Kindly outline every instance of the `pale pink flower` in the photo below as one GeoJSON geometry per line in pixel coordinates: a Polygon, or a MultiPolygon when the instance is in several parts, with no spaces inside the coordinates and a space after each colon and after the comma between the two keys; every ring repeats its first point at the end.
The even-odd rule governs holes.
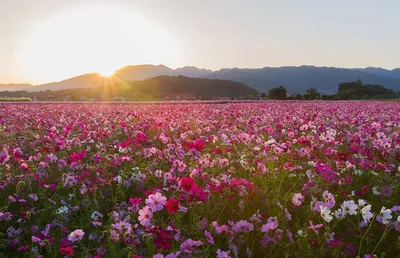
{"type": "Polygon", "coordinates": [[[71,232],[68,236],[68,240],[71,242],[76,242],[82,240],[85,234],[85,232],[81,229],[76,229],[75,231],[71,232]]]}
{"type": "Polygon", "coordinates": [[[167,200],[167,198],[160,193],[158,191],[157,193],[149,195],[147,199],[145,201],[146,205],[151,208],[152,212],[156,212],[157,211],[162,210],[167,200]]]}
{"type": "Polygon", "coordinates": [[[140,210],[139,209],[139,214],[138,219],[140,222],[140,224],[147,227],[151,225],[151,220],[153,215],[152,214],[152,209],[151,211],[150,207],[147,206],[140,210]]]}

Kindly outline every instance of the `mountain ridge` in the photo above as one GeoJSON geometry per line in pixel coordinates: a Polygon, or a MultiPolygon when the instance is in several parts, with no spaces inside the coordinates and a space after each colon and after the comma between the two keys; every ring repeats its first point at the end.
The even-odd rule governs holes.
{"type": "Polygon", "coordinates": [[[286,87],[290,93],[304,93],[305,89],[313,87],[316,88],[322,93],[331,94],[336,92],[338,87],[339,83],[358,80],[359,79],[366,83],[383,85],[396,91],[400,89],[400,68],[388,69],[377,67],[355,68],[346,68],[308,65],[273,67],[268,66],[260,68],[222,68],[216,71],[192,66],[186,66],[173,69],[163,65],[142,64],[144,65],[128,65],[118,69],[112,77],[104,77],[96,73],[89,73],[80,75],[57,82],[53,82],[34,86],[29,84],[0,84],[0,90],[19,90],[34,91],[57,90],[80,88],[91,88],[100,86],[113,84],[125,81],[134,81],[143,80],[159,76],[178,76],[180,75],[191,78],[201,78],[227,80],[239,82],[244,84],[259,91],[264,91],[282,85],[286,87]]]}

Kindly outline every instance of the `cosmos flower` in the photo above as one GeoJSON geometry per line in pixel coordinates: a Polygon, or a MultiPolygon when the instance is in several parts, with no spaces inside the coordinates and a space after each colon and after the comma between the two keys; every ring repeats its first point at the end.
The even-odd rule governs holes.
{"type": "Polygon", "coordinates": [[[81,229],[77,229],[75,230],[68,235],[68,239],[69,241],[74,243],[78,241],[82,240],[85,234],[85,232],[81,229]]]}
{"type": "Polygon", "coordinates": [[[147,199],[145,201],[146,205],[150,208],[152,212],[154,212],[162,210],[166,202],[167,198],[160,193],[158,191],[157,193],[149,195],[147,199]]]}
{"type": "Polygon", "coordinates": [[[195,185],[195,184],[194,180],[190,177],[185,177],[181,179],[180,185],[185,192],[190,192],[193,188],[195,185]]]}
{"type": "Polygon", "coordinates": [[[293,205],[298,206],[302,205],[304,201],[304,196],[300,193],[295,193],[292,198],[292,203],[293,205]]]}
{"type": "Polygon", "coordinates": [[[320,206],[320,212],[321,216],[325,221],[329,223],[333,218],[332,214],[331,216],[331,211],[330,209],[326,207],[320,206]]]}
{"type": "Polygon", "coordinates": [[[367,223],[373,218],[373,214],[371,212],[371,205],[368,205],[366,206],[361,209],[361,213],[363,218],[366,223],[367,223]]]}
{"type": "Polygon", "coordinates": [[[205,231],[204,230],[204,234],[208,243],[213,244],[215,243],[213,238],[210,233],[211,232],[205,231]]]}
{"type": "Polygon", "coordinates": [[[230,254],[229,256],[230,251],[221,251],[219,248],[216,252],[217,256],[217,258],[231,258],[230,254]]]}
{"type": "Polygon", "coordinates": [[[352,215],[356,215],[357,214],[357,210],[358,206],[359,205],[355,204],[353,200],[349,200],[351,201],[344,201],[341,205],[341,207],[345,213],[346,214],[352,215]]]}
{"type": "Polygon", "coordinates": [[[250,232],[254,230],[254,225],[245,220],[240,220],[239,222],[235,223],[235,224],[232,229],[236,232],[239,232],[246,233],[250,232]]]}
{"type": "Polygon", "coordinates": [[[384,224],[389,224],[389,223],[392,218],[391,212],[392,213],[391,209],[387,209],[383,206],[381,209],[381,210],[377,219],[380,222],[384,224]]]}
{"type": "Polygon", "coordinates": [[[168,213],[172,214],[178,211],[179,207],[179,201],[175,199],[172,198],[168,200],[165,204],[166,210],[167,208],[168,213]]]}
{"type": "Polygon", "coordinates": [[[140,222],[140,224],[147,227],[151,225],[151,222],[153,215],[151,208],[147,206],[146,205],[143,209],[139,210],[139,214],[138,219],[140,222]]]}
{"type": "Polygon", "coordinates": [[[181,252],[187,254],[191,254],[195,252],[196,248],[204,244],[200,241],[196,241],[189,238],[189,239],[186,240],[181,244],[180,249],[181,252]]]}

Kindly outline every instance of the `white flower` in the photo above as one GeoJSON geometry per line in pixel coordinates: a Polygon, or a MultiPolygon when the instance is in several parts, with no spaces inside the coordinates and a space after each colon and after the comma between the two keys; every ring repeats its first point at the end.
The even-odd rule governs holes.
{"type": "Polygon", "coordinates": [[[360,170],[355,170],[354,173],[356,175],[360,176],[364,173],[360,170]]]}
{"type": "Polygon", "coordinates": [[[313,167],[316,167],[317,163],[313,161],[309,161],[308,164],[309,165],[313,167]]]}
{"type": "Polygon", "coordinates": [[[397,219],[398,223],[400,223],[400,214],[397,219]]]}
{"type": "Polygon", "coordinates": [[[383,206],[381,210],[380,214],[382,218],[382,223],[384,224],[388,224],[390,219],[392,219],[391,211],[392,213],[391,209],[387,209],[383,206]]]}
{"type": "Polygon", "coordinates": [[[359,199],[358,201],[358,205],[360,208],[365,205],[366,205],[366,201],[362,199],[359,199]]]}
{"type": "Polygon", "coordinates": [[[363,218],[366,223],[368,223],[373,216],[373,215],[370,210],[371,210],[371,205],[369,205],[365,206],[365,207],[361,209],[361,213],[363,218]]]}
{"type": "Polygon", "coordinates": [[[336,219],[343,220],[341,219],[345,218],[345,214],[346,215],[344,211],[345,210],[339,209],[335,211],[334,216],[335,214],[336,219]]]}
{"type": "Polygon", "coordinates": [[[67,206],[63,206],[59,208],[56,212],[56,213],[60,215],[66,213],[68,213],[69,209],[67,206]]]}
{"type": "Polygon", "coordinates": [[[341,206],[341,207],[344,211],[347,214],[352,215],[356,215],[357,213],[356,209],[357,211],[358,206],[359,205],[355,204],[353,200],[349,200],[351,201],[344,201],[341,206]]]}
{"type": "Polygon", "coordinates": [[[333,218],[333,216],[331,216],[331,211],[330,209],[326,207],[320,206],[320,212],[321,216],[325,221],[329,223],[333,218]]]}
{"type": "Polygon", "coordinates": [[[375,176],[376,176],[380,175],[376,172],[375,171],[371,171],[371,174],[375,176]]]}
{"type": "Polygon", "coordinates": [[[297,232],[299,236],[305,237],[306,235],[307,237],[307,233],[302,230],[298,230],[298,232],[297,232]]]}
{"type": "Polygon", "coordinates": [[[379,191],[377,186],[374,186],[372,189],[372,193],[375,195],[380,195],[381,193],[379,191]]]}

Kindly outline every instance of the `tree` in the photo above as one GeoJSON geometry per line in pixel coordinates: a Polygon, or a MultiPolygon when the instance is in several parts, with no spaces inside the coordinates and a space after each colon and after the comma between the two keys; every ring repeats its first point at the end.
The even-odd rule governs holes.
{"type": "Polygon", "coordinates": [[[296,94],[296,100],[303,100],[303,95],[299,94],[296,94]]]}
{"type": "Polygon", "coordinates": [[[262,99],[267,99],[268,96],[267,95],[265,92],[262,92],[260,96],[262,99]]]}
{"type": "Polygon", "coordinates": [[[341,83],[339,85],[338,92],[338,96],[342,99],[358,99],[381,98],[392,98],[396,96],[393,90],[385,87],[381,85],[370,85],[372,84],[363,85],[359,79],[358,81],[341,83]]]}
{"type": "Polygon", "coordinates": [[[305,94],[304,93],[304,98],[308,100],[313,100],[318,99],[320,98],[320,94],[317,90],[316,88],[308,88],[305,94]]]}
{"type": "Polygon", "coordinates": [[[282,86],[281,86],[277,88],[273,88],[268,91],[268,98],[273,99],[277,99],[282,100],[286,99],[287,92],[285,88],[282,86]]]}

